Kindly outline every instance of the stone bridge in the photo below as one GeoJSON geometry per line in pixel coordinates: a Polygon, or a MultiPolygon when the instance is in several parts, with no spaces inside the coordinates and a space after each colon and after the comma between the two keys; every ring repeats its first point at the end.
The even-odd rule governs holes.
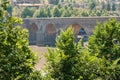
{"type": "Polygon", "coordinates": [[[77,41],[81,38],[83,38],[84,42],[85,41],[87,40],[87,36],[91,35],[95,27],[98,22],[102,23],[106,21],[111,18],[115,18],[118,21],[120,21],[120,17],[83,17],[79,18],[32,18],[34,19],[30,18],[27,18],[23,19],[24,24],[22,26],[28,29],[29,31],[29,37],[30,45],[46,46],[48,45],[49,46],[54,46],[55,44],[55,39],[58,34],[59,36],[60,30],[61,29],[65,30],[66,29],[71,25],[74,29],[74,33],[76,38],[75,37],[75,41],[77,41]]]}

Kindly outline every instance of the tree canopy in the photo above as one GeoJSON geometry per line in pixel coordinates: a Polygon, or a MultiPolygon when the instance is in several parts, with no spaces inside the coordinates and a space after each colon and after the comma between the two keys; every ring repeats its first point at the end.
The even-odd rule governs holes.
{"type": "Polygon", "coordinates": [[[120,79],[119,75],[120,75],[120,38],[119,33],[120,35],[120,23],[118,22],[114,19],[111,19],[109,20],[103,24],[101,23],[97,24],[96,28],[91,36],[89,37],[88,44],[85,48],[81,45],[82,41],[81,39],[78,43],[75,43],[74,38],[74,33],[72,27],[71,27],[64,31],[61,31],[60,35],[57,37],[56,42],[56,50],[53,50],[49,49],[49,53],[47,55],[48,66],[47,67],[47,73],[52,79],[63,80],[79,80],[77,79],[84,80],[118,80],[120,79]]]}
{"type": "MultiPolygon", "coordinates": [[[[29,49],[28,44],[29,46],[28,39],[28,30],[21,27],[18,25],[22,24],[22,20],[21,18],[13,17],[12,16],[8,14],[7,10],[7,6],[9,2],[6,0],[1,0],[0,7],[0,80],[29,80],[27,79],[31,78],[30,80],[34,79],[35,75],[34,74],[37,72],[34,69],[34,67],[37,62],[37,56],[29,49]],[[34,76],[33,78],[32,76],[33,76],[34,76]]],[[[39,71],[36,73],[40,73],[39,71]]],[[[37,77],[39,76],[41,75],[37,75],[37,77]]]]}

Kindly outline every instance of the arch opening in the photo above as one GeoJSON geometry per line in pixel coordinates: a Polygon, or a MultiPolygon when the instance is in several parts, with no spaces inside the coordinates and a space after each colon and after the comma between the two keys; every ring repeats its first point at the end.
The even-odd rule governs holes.
{"type": "Polygon", "coordinates": [[[85,28],[80,28],[78,35],[86,35],[86,33],[84,29],[85,28]]]}
{"type": "Polygon", "coordinates": [[[57,32],[56,31],[56,30],[53,24],[51,23],[49,23],[46,27],[45,33],[47,34],[45,35],[52,35],[57,32]]]}
{"type": "Polygon", "coordinates": [[[82,41],[87,41],[87,40],[86,36],[87,38],[86,34],[87,36],[86,32],[83,27],[82,27],[78,24],[76,23],[71,25],[74,31],[75,39],[76,42],[80,41],[78,40],[82,38],[84,40],[82,41]]]}
{"type": "Polygon", "coordinates": [[[75,23],[76,24],[72,24],[72,28],[73,28],[75,36],[78,35],[86,35],[86,32],[83,27],[82,28],[79,24],[75,23]]]}
{"type": "Polygon", "coordinates": [[[32,23],[29,29],[29,39],[30,45],[36,45],[37,41],[37,34],[38,28],[36,24],[34,23],[32,23]]]}
{"type": "Polygon", "coordinates": [[[81,27],[79,24],[75,23],[76,24],[72,24],[72,28],[74,29],[74,34],[77,35],[78,34],[81,27]]]}
{"type": "Polygon", "coordinates": [[[50,23],[46,26],[45,33],[45,37],[44,42],[45,40],[44,45],[47,45],[50,46],[48,45],[53,46],[55,45],[56,31],[56,28],[55,30],[54,24],[50,23]]]}

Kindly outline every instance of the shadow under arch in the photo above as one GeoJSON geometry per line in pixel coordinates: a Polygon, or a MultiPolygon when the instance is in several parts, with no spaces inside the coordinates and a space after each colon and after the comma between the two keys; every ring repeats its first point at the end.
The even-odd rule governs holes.
{"type": "Polygon", "coordinates": [[[36,45],[37,41],[37,34],[38,28],[36,24],[34,23],[33,22],[29,28],[29,39],[30,45],[36,45]]]}
{"type": "Polygon", "coordinates": [[[68,27],[72,26],[73,30],[74,30],[75,40],[77,43],[79,40],[80,39],[83,37],[83,41],[85,36],[86,36],[86,32],[85,29],[78,24],[76,23],[69,25],[68,27]]]}
{"type": "Polygon", "coordinates": [[[47,25],[45,29],[45,35],[44,42],[45,40],[44,45],[47,46],[55,46],[55,44],[56,32],[57,32],[55,26],[54,28],[54,24],[50,23],[48,24],[47,25]]]}
{"type": "Polygon", "coordinates": [[[52,34],[56,33],[56,28],[55,30],[54,24],[50,23],[46,26],[46,27],[45,31],[46,35],[54,35],[52,34]]]}

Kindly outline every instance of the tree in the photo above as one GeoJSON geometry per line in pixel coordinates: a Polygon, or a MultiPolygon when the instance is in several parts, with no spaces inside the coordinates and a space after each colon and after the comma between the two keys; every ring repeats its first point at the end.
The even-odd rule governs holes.
{"type": "Polygon", "coordinates": [[[25,7],[22,12],[21,15],[22,18],[32,17],[34,13],[34,10],[32,10],[28,7],[25,7]]]}
{"type": "Polygon", "coordinates": [[[101,5],[102,5],[102,9],[105,9],[106,8],[105,3],[106,2],[102,2],[101,5]]]}
{"type": "Polygon", "coordinates": [[[119,47],[120,47],[118,42],[120,41],[120,36],[119,38],[120,30],[119,32],[120,28],[119,30],[120,23],[115,21],[114,19],[110,19],[109,21],[104,24],[104,26],[101,25],[103,24],[98,24],[96,29],[93,34],[95,34],[91,36],[89,40],[90,40],[89,42],[89,46],[90,50],[93,50],[92,53],[98,53],[99,58],[100,57],[105,56],[106,59],[110,60],[114,60],[120,57],[119,51],[120,53],[119,47]],[[117,41],[117,42],[114,41],[118,40],[117,41]]]}
{"type": "Polygon", "coordinates": [[[51,77],[52,78],[58,80],[79,80],[77,79],[84,80],[91,80],[96,79],[100,76],[102,72],[100,74],[100,71],[104,65],[99,65],[104,61],[100,59],[95,56],[91,56],[88,51],[88,50],[83,48],[81,45],[81,40],[78,44],[78,46],[74,41],[74,33],[72,27],[69,28],[65,31],[61,31],[61,34],[57,37],[56,42],[56,48],[58,49],[54,50],[49,49],[49,53],[47,54],[48,68],[47,72],[51,77]]]}
{"type": "Polygon", "coordinates": [[[12,15],[12,12],[13,6],[9,5],[7,8],[8,13],[11,15],[12,15]]]}
{"type": "Polygon", "coordinates": [[[61,15],[61,14],[58,8],[56,7],[53,8],[53,14],[52,12],[53,17],[60,17],[61,15]]]}
{"type": "Polygon", "coordinates": [[[105,23],[103,24],[105,25],[99,24],[98,24],[93,34],[89,39],[89,51],[91,55],[94,55],[98,57],[99,58],[104,58],[105,62],[104,66],[105,66],[107,72],[108,73],[104,72],[106,77],[104,77],[105,80],[109,80],[110,79],[115,80],[119,80],[120,78],[118,75],[120,75],[120,42],[119,44],[120,40],[120,35],[119,37],[120,31],[120,23],[113,19],[111,19],[105,23]]]}
{"type": "Polygon", "coordinates": [[[59,2],[59,0],[48,0],[49,4],[52,4],[57,5],[59,2]]]}
{"type": "Polygon", "coordinates": [[[61,2],[64,2],[64,0],[61,0],[61,2]]]}
{"type": "Polygon", "coordinates": [[[46,7],[44,8],[40,8],[37,10],[35,12],[33,16],[35,18],[40,18],[47,17],[51,16],[50,13],[47,12],[50,12],[48,8],[46,7]]]}
{"type": "Polygon", "coordinates": [[[51,13],[50,8],[47,7],[46,10],[47,15],[46,13],[47,17],[51,17],[51,13]]]}
{"type": "Polygon", "coordinates": [[[102,12],[101,14],[102,11],[96,11],[96,15],[99,16],[101,16],[102,12]]]}
{"type": "Polygon", "coordinates": [[[38,18],[40,13],[40,9],[39,9],[35,11],[33,15],[33,18],[38,18]]]}
{"type": "Polygon", "coordinates": [[[93,10],[95,8],[96,4],[95,2],[90,2],[89,5],[90,10],[93,10]]]}
{"type": "Polygon", "coordinates": [[[28,44],[28,32],[27,30],[22,28],[19,26],[16,25],[23,23],[21,22],[23,21],[19,18],[10,16],[9,14],[8,16],[7,10],[6,12],[8,1],[6,0],[2,0],[0,6],[1,6],[0,9],[0,80],[26,80],[29,76],[30,78],[30,74],[33,74],[37,72],[34,72],[34,67],[36,63],[37,59],[36,55],[29,49],[28,44]]]}
{"type": "Polygon", "coordinates": [[[120,78],[120,48],[119,44],[120,38],[119,36],[120,32],[120,23],[116,22],[115,20],[111,19],[102,26],[102,24],[98,24],[92,36],[89,39],[88,44],[89,45],[84,48],[81,46],[81,40],[77,45],[74,41],[74,35],[73,30],[71,27],[69,28],[65,31],[61,31],[60,35],[57,37],[56,42],[56,50],[53,50],[49,49],[49,53],[47,55],[48,64],[47,68],[47,72],[52,79],[59,80],[119,80],[120,78]]]}
{"type": "Polygon", "coordinates": [[[52,72],[50,71],[52,75],[52,78],[62,80],[71,80],[69,79],[73,80],[75,77],[77,78],[73,73],[72,71],[71,73],[72,69],[73,64],[72,66],[73,63],[74,65],[74,61],[75,60],[71,61],[73,58],[77,53],[76,49],[77,49],[76,45],[74,41],[74,35],[73,30],[72,28],[68,28],[65,32],[63,30],[62,33],[60,35],[56,40],[56,46],[59,51],[55,52],[54,52],[51,50],[49,50],[50,55],[49,53],[48,58],[48,62],[52,63],[50,64],[52,68],[52,72]],[[72,78],[72,74],[74,77],[74,78],[72,78]]]}
{"type": "Polygon", "coordinates": [[[107,11],[110,11],[111,10],[111,6],[109,1],[107,4],[107,11]]]}
{"type": "Polygon", "coordinates": [[[85,17],[89,16],[87,12],[83,11],[82,13],[81,11],[81,15],[85,17]]]}
{"type": "Polygon", "coordinates": [[[116,9],[116,4],[114,2],[112,5],[112,11],[115,11],[116,9]]]}

